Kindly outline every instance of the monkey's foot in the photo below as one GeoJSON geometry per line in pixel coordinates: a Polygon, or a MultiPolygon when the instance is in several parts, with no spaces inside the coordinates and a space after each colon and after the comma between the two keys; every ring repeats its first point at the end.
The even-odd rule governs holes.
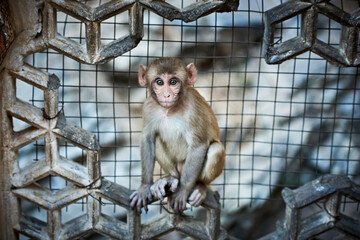
{"type": "Polygon", "coordinates": [[[207,188],[204,184],[200,183],[198,183],[194,188],[194,189],[190,195],[188,199],[189,204],[195,207],[196,207],[200,206],[205,199],[206,197],[207,188]]]}
{"type": "Polygon", "coordinates": [[[133,209],[136,208],[138,213],[140,214],[141,212],[141,208],[144,208],[147,213],[148,209],[148,203],[152,201],[152,196],[150,188],[150,184],[141,184],[137,191],[133,192],[130,196],[130,200],[129,198],[131,208],[133,209]]]}
{"type": "Polygon", "coordinates": [[[157,198],[162,201],[163,201],[167,191],[175,192],[177,189],[179,181],[178,179],[170,176],[168,177],[162,178],[156,181],[150,188],[152,193],[153,197],[157,198]]]}

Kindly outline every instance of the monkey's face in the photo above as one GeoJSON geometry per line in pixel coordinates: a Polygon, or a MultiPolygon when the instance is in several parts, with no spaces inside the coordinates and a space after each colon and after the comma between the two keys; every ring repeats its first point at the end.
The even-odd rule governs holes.
{"type": "Polygon", "coordinates": [[[182,82],[181,81],[176,75],[170,74],[165,73],[158,76],[152,81],[152,86],[151,86],[154,94],[157,101],[162,107],[166,108],[170,108],[176,104],[179,99],[181,91],[182,86],[182,82]]]}

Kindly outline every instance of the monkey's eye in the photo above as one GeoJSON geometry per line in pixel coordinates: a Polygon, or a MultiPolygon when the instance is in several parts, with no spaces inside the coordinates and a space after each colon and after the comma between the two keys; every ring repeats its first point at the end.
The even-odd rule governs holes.
{"type": "Polygon", "coordinates": [[[155,80],[157,85],[163,85],[164,84],[163,80],[159,79],[157,79],[155,80]]]}
{"type": "Polygon", "coordinates": [[[177,85],[175,84],[179,81],[176,79],[171,79],[170,81],[170,85],[177,85]]]}

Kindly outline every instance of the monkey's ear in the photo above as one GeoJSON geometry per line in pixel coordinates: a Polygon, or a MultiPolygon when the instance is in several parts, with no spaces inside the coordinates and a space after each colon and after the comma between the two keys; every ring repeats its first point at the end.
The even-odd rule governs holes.
{"type": "Polygon", "coordinates": [[[190,85],[194,85],[197,79],[197,70],[194,64],[192,63],[191,63],[187,65],[186,68],[188,75],[188,79],[187,83],[190,85]]]}
{"type": "Polygon", "coordinates": [[[143,87],[147,86],[147,82],[145,74],[146,72],[146,66],[145,66],[141,64],[139,67],[138,74],[138,79],[139,85],[143,87]]]}

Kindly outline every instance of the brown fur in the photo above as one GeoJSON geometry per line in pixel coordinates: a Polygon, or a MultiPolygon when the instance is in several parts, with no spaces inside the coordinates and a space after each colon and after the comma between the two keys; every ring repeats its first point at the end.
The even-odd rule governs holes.
{"type": "MultiPolygon", "coordinates": [[[[225,152],[223,147],[219,140],[220,133],[216,118],[211,108],[205,100],[191,85],[195,83],[197,74],[195,66],[192,63],[185,67],[181,60],[173,58],[161,58],[153,61],[147,68],[140,66],[139,71],[139,83],[143,86],[147,85],[152,96],[145,101],[143,109],[143,117],[144,121],[141,145],[142,171],[142,185],[137,192],[143,197],[148,195],[147,190],[143,187],[153,184],[153,173],[155,160],[158,161],[165,173],[179,180],[179,187],[173,195],[171,201],[173,208],[179,212],[183,211],[190,194],[196,189],[203,198],[206,190],[203,186],[208,186],[214,179],[220,175],[223,169],[225,161],[225,152]],[[159,77],[165,82],[172,78],[178,79],[182,82],[175,86],[162,87],[171,92],[174,88],[182,93],[178,96],[170,96],[177,100],[174,105],[163,107],[159,104],[159,93],[155,94],[153,90],[153,85],[159,77]]],[[[137,205],[139,210],[139,199],[133,205],[137,205]]],[[[140,206],[146,207],[143,203],[140,206]]]]}

